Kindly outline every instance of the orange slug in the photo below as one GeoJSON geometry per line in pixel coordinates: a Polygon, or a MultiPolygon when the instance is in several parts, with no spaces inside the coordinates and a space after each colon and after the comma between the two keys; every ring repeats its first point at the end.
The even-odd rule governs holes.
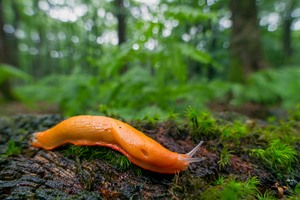
{"type": "Polygon", "coordinates": [[[95,145],[108,147],[118,151],[127,156],[130,161],[136,165],[144,169],[160,173],[173,174],[186,169],[190,163],[202,161],[204,158],[192,158],[192,157],[202,144],[202,140],[191,152],[185,154],[181,154],[168,150],[154,140],[127,124],[118,120],[112,118],[101,116],[93,116],[83,115],[69,118],[63,121],[51,128],[42,132],[34,133],[34,136],[32,146],[42,148],[47,150],[51,150],[66,143],[70,143],[76,145],[95,145]]]}

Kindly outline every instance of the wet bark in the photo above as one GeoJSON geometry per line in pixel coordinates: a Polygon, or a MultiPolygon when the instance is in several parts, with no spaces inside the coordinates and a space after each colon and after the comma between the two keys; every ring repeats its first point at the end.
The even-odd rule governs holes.
{"type": "MultiPolygon", "coordinates": [[[[220,169],[218,163],[220,156],[221,144],[217,145],[220,139],[210,139],[206,138],[204,146],[196,153],[195,157],[205,157],[205,161],[191,164],[187,170],[174,175],[160,174],[141,169],[139,175],[135,170],[139,167],[120,170],[114,165],[100,158],[86,159],[74,155],[66,156],[65,151],[68,146],[63,146],[51,151],[47,151],[30,146],[32,133],[50,128],[64,119],[58,115],[42,115],[38,116],[24,115],[10,118],[0,118],[0,199],[199,199],[203,191],[211,187],[211,185],[217,178],[231,176],[243,181],[255,175],[261,181],[260,190],[263,191],[273,185],[278,178],[274,177],[270,171],[249,157],[243,150],[236,147],[227,167],[220,169]],[[12,153],[11,149],[20,149],[12,153]]],[[[183,153],[190,151],[195,145],[188,136],[187,130],[179,128],[174,122],[169,121],[162,123],[153,124],[138,122],[133,125],[172,151],[183,153]]],[[[230,122],[238,116],[222,114],[217,118],[230,122]]],[[[255,147],[251,138],[245,138],[240,141],[255,147]]],[[[298,163],[294,174],[298,174],[300,168],[298,163]]],[[[293,177],[296,181],[299,176],[293,177]]]]}
{"type": "MultiPolygon", "coordinates": [[[[174,175],[168,175],[160,174],[143,170],[141,175],[136,174],[135,170],[128,170],[122,171],[104,160],[98,159],[89,160],[76,158],[76,156],[71,158],[65,156],[64,152],[65,146],[52,151],[47,151],[30,146],[30,140],[33,133],[39,130],[43,130],[53,126],[63,119],[57,115],[33,116],[26,116],[20,116],[7,120],[7,118],[0,119],[0,199],[128,199],[132,198],[143,199],[151,199],[155,198],[164,199],[170,199],[172,195],[169,191],[173,184],[174,175]],[[10,141],[15,141],[17,147],[21,148],[22,152],[21,154],[6,156],[6,154],[10,141]]],[[[198,172],[205,176],[210,174],[214,174],[213,171],[200,167],[198,172]]],[[[178,144],[176,148],[181,148],[178,144]]],[[[169,142],[170,145],[175,145],[169,142]]]]}

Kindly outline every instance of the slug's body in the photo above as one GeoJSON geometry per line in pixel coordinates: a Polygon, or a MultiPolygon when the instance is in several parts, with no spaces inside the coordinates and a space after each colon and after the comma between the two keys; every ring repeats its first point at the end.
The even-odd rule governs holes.
{"type": "Polygon", "coordinates": [[[32,145],[33,146],[45,149],[50,150],[67,143],[71,143],[75,145],[96,145],[109,147],[118,151],[125,155],[133,163],[145,169],[160,173],[167,173],[171,174],[186,169],[191,162],[197,162],[203,160],[202,158],[192,158],[192,155],[198,150],[202,143],[201,141],[190,153],[184,154],[178,154],[167,149],[131,126],[118,120],[101,116],[88,116],[85,115],[81,116],[76,116],[63,121],[52,128],[44,131],[35,133],[32,145]]]}

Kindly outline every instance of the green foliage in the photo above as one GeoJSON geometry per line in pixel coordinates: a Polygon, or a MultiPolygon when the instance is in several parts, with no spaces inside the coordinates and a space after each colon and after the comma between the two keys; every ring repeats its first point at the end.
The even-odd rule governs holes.
{"type": "Polygon", "coordinates": [[[251,76],[245,85],[235,85],[232,87],[233,97],[234,97],[232,103],[253,102],[265,104],[272,105],[280,103],[283,107],[288,108],[292,108],[300,102],[300,95],[298,91],[300,84],[300,79],[298,78],[300,75],[300,69],[297,67],[286,67],[281,69],[277,69],[267,70],[256,73],[251,76]]]}
{"type": "Polygon", "coordinates": [[[9,79],[16,78],[25,80],[29,80],[30,79],[30,75],[29,75],[25,72],[21,70],[16,68],[16,67],[6,64],[2,64],[4,63],[0,64],[0,84],[5,81],[9,79]]]}
{"type": "Polygon", "coordinates": [[[283,170],[287,172],[291,170],[292,165],[297,161],[297,155],[298,155],[295,149],[291,146],[287,144],[282,143],[279,139],[276,139],[271,141],[266,149],[252,149],[251,154],[252,155],[262,159],[263,163],[267,166],[272,168],[276,170],[283,170]]]}
{"type": "Polygon", "coordinates": [[[189,58],[190,58],[201,63],[208,64],[213,63],[212,57],[207,53],[200,51],[190,45],[183,43],[177,43],[178,47],[181,51],[181,53],[189,58]]]}
{"type": "Polygon", "coordinates": [[[300,183],[299,181],[295,187],[294,191],[297,196],[300,197],[300,183]]]}
{"type": "Polygon", "coordinates": [[[289,114],[292,120],[300,121],[300,103],[298,103],[290,112],[289,114]]]}
{"type": "Polygon", "coordinates": [[[199,21],[203,21],[206,20],[211,19],[216,16],[215,14],[211,13],[207,13],[199,12],[199,8],[195,8],[191,6],[185,5],[171,5],[173,6],[169,6],[167,11],[165,13],[167,17],[172,17],[180,21],[186,21],[194,23],[199,23],[199,21]]]}
{"type": "MultiPolygon", "coordinates": [[[[216,15],[212,12],[201,12],[203,5],[192,3],[174,4],[170,3],[158,4],[156,9],[141,3],[132,3],[128,9],[134,8],[138,10],[142,7],[149,9],[154,21],[131,16],[129,11],[126,16],[128,35],[127,41],[121,45],[113,45],[111,41],[104,41],[106,33],[115,33],[116,27],[115,21],[106,19],[116,10],[113,4],[103,2],[99,3],[88,3],[79,1],[74,4],[66,2],[69,7],[75,7],[81,3],[89,8],[85,14],[74,22],[63,22],[48,16],[46,11],[27,3],[26,8],[31,9],[38,17],[34,18],[27,13],[21,12],[26,22],[22,27],[27,34],[19,40],[21,48],[20,55],[21,68],[25,71],[33,72],[40,79],[18,87],[17,91],[23,100],[34,105],[36,101],[46,101],[57,104],[66,116],[86,113],[101,114],[100,105],[106,106],[110,112],[121,115],[125,118],[139,118],[145,115],[156,115],[163,116],[171,110],[178,112],[190,105],[198,109],[203,109],[206,103],[213,99],[222,97],[229,90],[229,85],[218,80],[208,82],[205,74],[197,73],[194,80],[189,80],[191,74],[196,74],[190,68],[190,62],[202,71],[202,67],[207,71],[209,67],[218,68],[217,62],[205,48],[198,48],[197,45],[203,36],[198,37],[191,35],[194,39],[189,42],[181,40],[183,33],[190,34],[188,29],[197,28],[200,21],[216,19],[216,15]],[[31,35],[37,35],[41,41],[38,45],[31,35]],[[91,31],[86,29],[85,25],[93,24],[91,31]],[[37,55],[30,54],[32,49],[37,49],[37,55]],[[96,11],[106,11],[100,17],[96,11]],[[166,30],[170,31],[169,35],[163,34],[166,30]],[[190,22],[189,26],[186,25],[186,19],[190,22]],[[31,66],[32,62],[39,66],[31,66]]],[[[13,21],[15,14],[8,10],[9,20],[13,21]]],[[[16,5],[21,8],[25,7],[25,2],[20,2],[16,5]]],[[[14,4],[8,1],[6,7],[12,8],[14,4]]],[[[55,4],[50,8],[55,10],[59,6],[55,4]]],[[[204,37],[208,39],[208,33],[204,37]]]]}
{"type": "Polygon", "coordinates": [[[39,101],[44,101],[58,104],[66,116],[82,114],[99,114],[108,112],[112,114],[121,116],[125,118],[141,118],[147,115],[149,116],[158,115],[163,118],[166,118],[169,111],[180,112],[190,105],[198,109],[203,109],[208,101],[215,98],[220,98],[226,91],[228,87],[216,81],[210,83],[204,82],[196,82],[188,84],[172,83],[166,83],[157,81],[157,77],[153,77],[149,70],[136,67],[131,67],[123,76],[112,78],[108,81],[102,81],[101,78],[96,78],[79,70],[73,72],[70,76],[62,75],[53,75],[27,85],[21,86],[16,89],[17,94],[26,102],[33,103],[39,101]]]}
{"type": "Polygon", "coordinates": [[[255,196],[257,192],[257,186],[260,182],[259,181],[256,177],[252,177],[245,182],[236,181],[235,179],[231,178],[221,181],[217,181],[218,185],[213,186],[206,190],[202,193],[201,199],[213,199],[213,200],[217,199],[226,200],[249,199],[253,199],[255,196]]]}
{"type": "MultiPolygon", "coordinates": [[[[96,114],[101,113],[100,105],[106,106],[110,112],[121,115],[125,118],[139,118],[145,115],[158,115],[163,116],[171,110],[178,112],[190,105],[198,109],[204,108],[206,103],[213,99],[222,97],[229,90],[229,85],[218,80],[208,82],[205,74],[197,73],[190,69],[190,62],[200,70],[205,67],[206,72],[210,66],[216,69],[218,65],[206,48],[198,48],[197,45],[202,37],[190,36],[195,38],[189,42],[181,40],[183,33],[190,34],[188,30],[199,26],[199,21],[213,19],[217,16],[211,12],[201,12],[203,5],[189,3],[169,5],[169,3],[158,5],[156,10],[141,3],[132,3],[128,9],[135,8],[137,12],[141,7],[149,9],[154,21],[131,16],[129,11],[126,16],[128,35],[127,41],[121,45],[113,45],[111,41],[104,41],[106,33],[115,33],[116,27],[115,21],[106,19],[116,10],[113,4],[102,2],[96,4],[92,2],[85,5],[89,8],[86,14],[74,22],[66,22],[61,24],[61,21],[48,16],[46,11],[29,4],[25,6],[30,9],[40,17],[34,18],[26,13],[22,13],[26,19],[25,33],[38,34],[41,40],[40,46],[26,34],[20,41],[21,47],[33,46],[29,49],[39,49],[36,56],[31,55],[29,50],[21,50],[20,55],[22,68],[32,72],[41,79],[17,88],[18,94],[25,100],[34,105],[36,101],[45,101],[58,104],[65,115],[73,115],[85,113],[91,113],[96,114]],[[85,25],[93,24],[91,31],[86,29],[85,25]],[[105,11],[102,16],[97,16],[101,10],[105,11]],[[31,66],[30,63],[38,63],[40,66],[31,66]],[[195,79],[189,80],[191,74],[195,75],[195,79]],[[190,22],[189,26],[185,25],[187,18],[190,22]],[[169,34],[164,34],[167,29],[169,34]],[[167,5],[168,9],[163,8],[167,5]]],[[[67,2],[65,4],[75,8],[77,4],[86,3],[79,1],[74,4],[67,2]]],[[[19,6],[24,8],[24,2],[19,2],[19,6]]],[[[50,8],[55,10],[58,6],[55,4],[50,8]]],[[[13,20],[14,13],[9,12],[11,16],[10,20],[13,20]]],[[[207,33],[204,38],[209,38],[207,33]]],[[[9,2],[8,7],[12,6],[9,2]]]]}
{"type": "Polygon", "coordinates": [[[21,153],[21,149],[15,141],[11,140],[8,142],[8,145],[5,155],[6,156],[16,155],[21,153]]]}
{"type": "Polygon", "coordinates": [[[97,98],[94,97],[97,96],[97,89],[96,85],[97,83],[94,78],[89,75],[83,74],[78,71],[69,76],[61,75],[52,75],[30,85],[23,87],[17,88],[16,92],[24,102],[33,103],[37,101],[44,101],[52,103],[57,103],[67,116],[73,115],[80,114],[85,110],[95,109],[97,105],[97,98]]]}
{"type": "MultiPolygon", "coordinates": [[[[282,103],[285,107],[292,107],[299,102],[298,90],[299,86],[299,70],[295,67],[261,72],[250,77],[245,86],[240,84],[232,85],[219,79],[226,76],[228,61],[228,46],[230,37],[230,29],[222,26],[229,18],[228,7],[224,1],[215,1],[211,2],[201,1],[159,1],[153,4],[138,2],[131,2],[124,8],[127,34],[127,41],[121,45],[117,45],[117,23],[115,14],[117,7],[110,2],[102,1],[66,1],[60,4],[45,2],[45,6],[38,6],[32,1],[11,1],[5,0],[3,6],[5,23],[8,27],[12,25],[18,25],[8,34],[17,36],[17,45],[10,45],[18,56],[19,68],[0,67],[0,82],[9,77],[13,77],[28,81],[28,74],[32,75],[36,81],[21,83],[18,92],[25,100],[31,100],[32,105],[37,101],[48,101],[59,104],[62,111],[67,115],[73,115],[83,113],[99,113],[98,107],[103,104],[114,113],[134,117],[139,110],[139,115],[157,113],[164,116],[170,109],[179,112],[189,106],[199,109],[205,108],[207,102],[217,98],[223,98],[231,89],[233,96],[232,103],[240,103],[251,101],[259,103],[272,104],[282,103]],[[70,19],[62,15],[52,16],[48,13],[59,13],[65,6],[71,9],[83,8],[81,15],[70,19]],[[146,9],[148,14],[142,14],[146,9]],[[212,82],[207,80],[213,78],[212,82]]],[[[277,30],[270,32],[263,26],[263,42],[266,48],[268,59],[277,63],[281,42],[281,32],[277,30]]],[[[274,12],[274,4],[267,6],[260,2],[262,17],[274,12]]],[[[239,81],[244,78],[236,75],[243,69],[239,66],[234,66],[232,76],[239,81]]],[[[294,44],[295,52],[299,45],[294,44]]],[[[294,38],[299,33],[293,32],[294,38]]]]}
{"type": "Polygon", "coordinates": [[[102,56],[100,60],[95,60],[91,59],[99,69],[99,76],[104,79],[107,79],[113,77],[119,77],[120,72],[124,66],[125,66],[127,61],[133,59],[134,56],[137,56],[135,51],[133,51],[131,42],[123,44],[119,47],[121,48],[112,48],[108,50],[111,50],[106,52],[105,56],[102,56]]]}

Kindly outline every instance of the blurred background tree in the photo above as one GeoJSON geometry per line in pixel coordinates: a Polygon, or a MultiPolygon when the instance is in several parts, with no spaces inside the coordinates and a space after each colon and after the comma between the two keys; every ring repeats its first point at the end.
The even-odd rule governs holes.
{"type": "Polygon", "coordinates": [[[137,113],[163,113],[182,110],[190,105],[198,109],[204,109],[208,102],[229,100],[225,103],[234,104],[248,102],[252,102],[271,106],[277,104],[288,107],[296,106],[300,100],[298,95],[288,96],[297,92],[300,59],[295,52],[299,51],[300,10],[298,1],[294,0],[281,1],[277,0],[266,1],[252,0],[239,1],[235,0],[201,0],[197,1],[167,0],[134,0],[105,0],[101,1],[73,0],[21,0],[17,1],[1,0],[0,23],[1,27],[0,50],[0,83],[1,99],[8,101],[16,99],[28,105],[33,105],[37,102],[46,102],[58,105],[61,112],[67,115],[86,113],[98,114],[108,110],[125,115],[133,115],[137,113]],[[228,92],[232,94],[227,100],[228,92]],[[285,80],[284,85],[280,81],[285,80]]]}
{"type": "Polygon", "coordinates": [[[261,41],[260,32],[258,24],[258,14],[256,5],[256,1],[252,0],[238,1],[240,0],[230,0],[229,7],[230,7],[232,24],[231,37],[231,63],[229,71],[229,80],[232,81],[244,82],[248,76],[252,73],[260,70],[265,68],[265,63],[263,54],[261,46],[261,41]]]}
{"type": "MultiPolygon", "coordinates": [[[[3,3],[4,2],[0,1],[0,27],[2,27],[0,31],[0,61],[1,67],[0,72],[3,71],[2,74],[5,74],[4,73],[4,68],[8,67],[3,64],[9,64],[18,67],[17,43],[15,38],[14,35],[8,34],[7,35],[4,29],[5,25],[5,17],[3,11],[4,10],[3,3]]],[[[2,93],[4,99],[10,101],[12,101],[16,99],[12,91],[11,83],[9,79],[7,79],[2,75],[3,78],[0,79],[0,90],[2,93]]],[[[19,19],[18,13],[17,11],[14,15],[14,25],[17,26],[17,23],[19,19]]],[[[16,5],[12,2],[12,8],[16,10],[16,5]]]]}

